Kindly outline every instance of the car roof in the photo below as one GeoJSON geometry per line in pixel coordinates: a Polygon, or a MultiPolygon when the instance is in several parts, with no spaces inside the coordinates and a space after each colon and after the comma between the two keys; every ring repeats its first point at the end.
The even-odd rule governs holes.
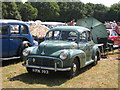
{"type": "Polygon", "coordinates": [[[87,31],[91,31],[89,29],[84,27],[78,26],[60,26],[50,29],[53,30],[57,30],[55,31],[59,30],[63,31],[61,30],[66,31],[76,31],[80,32],[87,31]]]}
{"type": "Polygon", "coordinates": [[[0,19],[0,23],[7,23],[5,24],[10,23],[17,23],[26,24],[28,24],[22,21],[18,20],[6,19],[0,19]]]}

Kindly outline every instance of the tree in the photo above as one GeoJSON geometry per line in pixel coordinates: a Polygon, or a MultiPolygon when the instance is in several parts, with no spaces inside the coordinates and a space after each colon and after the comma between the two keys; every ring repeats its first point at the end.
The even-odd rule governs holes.
{"type": "Polygon", "coordinates": [[[86,12],[86,17],[93,17],[94,15],[94,4],[90,3],[86,3],[88,4],[85,4],[86,12]]]}
{"type": "Polygon", "coordinates": [[[106,17],[108,21],[114,21],[112,20],[120,21],[120,4],[113,4],[110,8],[108,12],[107,11],[107,16],[106,17]]]}
{"type": "Polygon", "coordinates": [[[3,2],[2,5],[2,18],[7,19],[16,19],[21,20],[21,16],[18,10],[17,6],[15,2],[3,2]]]}
{"type": "Polygon", "coordinates": [[[24,3],[17,3],[19,10],[20,13],[22,17],[22,20],[27,21],[28,20],[32,20],[36,19],[36,18],[38,14],[38,10],[35,8],[30,5],[32,4],[26,3],[22,4],[24,3]]]}
{"type": "Polygon", "coordinates": [[[105,17],[108,10],[109,9],[105,6],[101,4],[94,4],[93,11],[94,9],[94,15],[92,16],[102,22],[104,22],[106,20],[105,17]]]}
{"type": "Polygon", "coordinates": [[[55,2],[36,2],[38,3],[34,2],[31,2],[31,5],[36,8],[38,9],[38,14],[37,19],[39,19],[43,21],[56,21],[56,20],[59,15],[59,10],[60,12],[58,4],[55,2]]]}
{"type": "Polygon", "coordinates": [[[62,20],[60,21],[64,21],[67,22],[72,20],[73,19],[77,20],[78,19],[85,17],[86,12],[85,7],[85,5],[81,2],[59,2],[58,4],[60,8],[60,17],[58,17],[62,20]]]}
{"type": "Polygon", "coordinates": [[[60,15],[59,18],[56,20],[60,21],[63,21],[64,22],[68,21],[68,17],[67,12],[68,9],[67,2],[58,2],[58,5],[60,9],[60,13],[59,11],[60,15]]]}

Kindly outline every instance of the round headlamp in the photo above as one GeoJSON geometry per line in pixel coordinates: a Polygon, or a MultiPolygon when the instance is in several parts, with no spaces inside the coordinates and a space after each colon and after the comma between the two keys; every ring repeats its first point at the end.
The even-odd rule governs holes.
{"type": "Polygon", "coordinates": [[[24,51],[23,49],[23,56],[28,56],[29,55],[29,51],[25,49],[24,51]]]}
{"type": "Polygon", "coordinates": [[[63,60],[67,58],[68,54],[67,52],[62,52],[59,57],[61,57],[59,58],[63,60]]]}

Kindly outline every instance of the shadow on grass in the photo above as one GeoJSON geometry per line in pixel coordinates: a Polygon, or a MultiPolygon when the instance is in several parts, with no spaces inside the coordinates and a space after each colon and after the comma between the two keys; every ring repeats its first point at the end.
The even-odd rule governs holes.
{"type": "Polygon", "coordinates": [[[27,84],[39,84],[46,85],[50,87],[54,86],[58,86],[62,84],[68,80],[69,79],[64,78],[64,75],[59,73],[52,74],[46,75],[34,73],[33,74],[25,73],[20,75],[19,75],[9,79],[11,80],[9,81],[19,81],[23,82],[27,84]]]}
{"type": "MultiPolygon", "coordinates": [[[[19,81],[23,82],[27,84],[40,84],[47,85],[49,87],[58,86],[64,83],[69,80],[70,80],[66,75],[66,73],[64,72],[59,72],[53,73],[53,72],[48,75],[42,74],[32,73],[34,74],[24,73],[22,74],[11,78],[8,80],[13,81],[19,81]]],[[[91,68],[93,65],[89,65],[86,67],[81,69],[81,72],[80,70],[79,75],[82,73],[83,73],[91,68]]],[[[74,79],[73,77],[72,79],[74,79]]]]}
{"type": "Polygon", "coordinates": [[[12,64],[16,64],[22,61],[20,58],[11,58],[7,60],[3,60],[1,61],[2,65],[0,67],[4,67],[12,64]]]}

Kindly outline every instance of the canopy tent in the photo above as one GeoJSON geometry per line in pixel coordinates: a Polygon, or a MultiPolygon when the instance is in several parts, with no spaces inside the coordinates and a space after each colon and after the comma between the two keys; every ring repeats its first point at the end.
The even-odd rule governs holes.
{"type": "MultiPolygon", "coordinates": [[[[105,38],[107,41],[108,37],[108,34],[106,28],[103,23],[102,23],[96,19],[91,17],[89,18],[84,18],[80,19],[76,22],[76,26],[82,26],[90,29],[92,34],[93,40],[95,43],[98,43],[98,39],[101,38],[105,38]]],[[[104,41],[103,40],[103,42],[104,42],[104,41]]]]}

